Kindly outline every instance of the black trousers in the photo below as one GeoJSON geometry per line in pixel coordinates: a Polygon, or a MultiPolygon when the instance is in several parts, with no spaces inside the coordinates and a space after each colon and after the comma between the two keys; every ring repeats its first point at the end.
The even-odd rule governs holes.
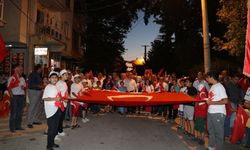
{"type": "Polygon", "coordinates": [[[9,122],[9,126],[10,130],[15,130],[21,128],[22,117],[23,105],[25,98],[25,96],[23,95],[13,95],[13,97],[11,99],[11,110],[9,122]]]}
{"type": "Polygon", "coordinates": [[[61,111],[59,108],[60,112],[60,116],[58,128],[58,132],[61,133],[63,132],[63,123],[65,116],[65,112],[67,111],[61,111]]]}
{"type": "Polygon", "coordinates": [[[54,143],[54,139],[58,132],[58,129],[59,121],[61,113],[60,109],[58,109],[56,113],[52,116],[49,118],[47,118],[48,131],[47,140],[47,147],[54,147],[52,146],[56,143],[54,143]]]}

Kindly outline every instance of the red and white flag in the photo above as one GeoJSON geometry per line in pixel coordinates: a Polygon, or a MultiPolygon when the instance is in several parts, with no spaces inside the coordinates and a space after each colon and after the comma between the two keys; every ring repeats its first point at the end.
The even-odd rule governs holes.
{"type": "MultiPolygon", "coordinates": [[[[248,7],[247,24],[246,38],[245,49],[245,57],[244,61],[243,74],[249,77],[250,77],[250,15],[249,4],[247,5],[248,7]]],[[[248,4],[249,2],[249,0],[248,0],[248,4]]]]}
{"type": "Polygon", "coordinates": [[[0,33],[0,62],[1,64],[4,59],[8,54],[8,50],[6,48],[5,44],[1,35],[0,33]]]}
{"type": "Polygon", "coordinates": [[[230,139],[230,142],[234,144],[235,143],[238,141],[243,139],[245,132],[246,124],[249,117],[247,113],[246,114],[245,110],[240,106],[239,105],[236,113],[236,120],[235,118],[234,123],[232,131],[232,135],[230,139]]]}

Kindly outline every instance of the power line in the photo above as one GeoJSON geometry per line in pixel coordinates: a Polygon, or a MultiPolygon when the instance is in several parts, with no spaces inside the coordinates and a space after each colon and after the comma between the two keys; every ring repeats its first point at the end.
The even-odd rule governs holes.
{"type": "MultiPolygon", "coordinates": [[[[86,6],[88,7],[89,6],[99,5],[103,3],[104,2],[108,2],[104,0],[99,0],[101,1],[93,2],[89,4],[86,2],[86,6]]],[[[119,2],[123,2],[122,1],[126,2],[126,0],[122,0],[119,2]]],[[[109,3],[109,5],[110,5],[110,4],[109,3]]]]}
{"type": "Polygon", "coordinates": [[[90,9],[86,11],[91,12],[103,9],[111,7],[124,3],[123,1],[119,1],[121,2],[117,2],[111,5],[108,5],[106,6],[93,9],[90,9]]]}

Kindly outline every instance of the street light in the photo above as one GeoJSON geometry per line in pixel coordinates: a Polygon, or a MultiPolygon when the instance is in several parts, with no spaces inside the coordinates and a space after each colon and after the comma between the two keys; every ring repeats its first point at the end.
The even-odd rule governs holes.
{"type": "Polygon", "coordinates": [[[136,60],[134,60],[134,64],[140,66],[144,65],[145,64],[145,60],[142,58],[136,58],[136,60]]]}

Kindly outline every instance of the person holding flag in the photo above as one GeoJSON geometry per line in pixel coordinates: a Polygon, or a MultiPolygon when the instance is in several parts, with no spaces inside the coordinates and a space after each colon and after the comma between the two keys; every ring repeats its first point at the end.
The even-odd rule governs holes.
{"type": "MultiPolygon", "coordinates": [[[[60,78],[60,79],[56,84],[57,88],[60,92],[61,95],[59,95],[63,98],[67,98],[68,96],[68,87],[66,81],[68,79],[68,75],[67,70],[63,69],[64,70],[61,70],[59,74],[60,78]]],[[[65,111],[61,111],[61,113],[58,129],[58,134],[55,138],[56,140],[60,140],[60,137],[59,139],[58,135],[61,136],[65,136],[66,134],[63,130],[63,121],[65,117],[65,111]]],[[[63,100],[63,105],[62,107],[66,108],[67,104],[67,100],[63,100]]]]}
{"type": "Polygon", "coordinates": [[[47,144],[47,150],[53,150],[54,147],[58,148],[59,146],[59,145],[54,143],[55,136],[58,134],[58,127],[61,114],[61,110],[59,110],[63,108],[59,107],[58,103],[60,103],[62,98],[60,96],[60,91],[57,89],[56,84],[58,80],[58,73],[54,71],[51,71],[49,74],[49,80],[50,82],[46,87],[44,91],[42,99],[44,100],[44,107],[47,120],[48,129],[47,144]]]}
{"type": "Polygon", "coordinates": [[[23,72],[23,70],[22,66],[18,65],[16,65],[12,68],[14,68],[14,73],[8,80],[7,87],[10,94],[11,100],[11,110],[9,122],[9,127],[11,132],[15,132],[15,130],[24,130],[21,126],[22,119],[22,115],[23,105],[25,99],[25,95],[26,83],[24,78],[22,77],[21,76],[23,72]]]}
{"type": "Polygon", "coordinates": [[[227,97],[226,91],[222,84],[219,81],[219,75],[216,71],[212,71],[207,73],[207,75],[206,79],[212,86],[209,91],[207,103],[208,105],[208,111],[207,120],[209,136],[208,149],[210,150],[214,150],[214,146],[216,145],[216,150],[221,150],[223,149],[224,135],[224,124],[226,116],[226,109],[225,104],[227,104],[228,100],[228,95],[227,97]]]}

